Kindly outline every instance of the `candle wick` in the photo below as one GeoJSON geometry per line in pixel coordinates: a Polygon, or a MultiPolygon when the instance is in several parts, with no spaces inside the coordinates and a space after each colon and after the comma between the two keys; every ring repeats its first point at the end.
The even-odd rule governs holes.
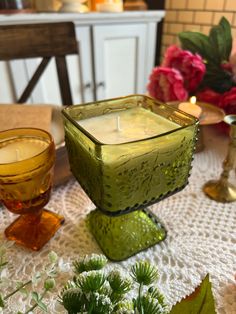
{"type": "Polygon", "coordinates": [[[16,154],[16,161],[20,161],[21,160],[20,151],[21,150],[17,149],[15,150],[16,154]]]}
{"type": "Polygon", "coordinates": [[[116,121],[116,127],[117,131],[122,131],[121,126],[120,120],[120,116],[117,116],[116,121]]]}

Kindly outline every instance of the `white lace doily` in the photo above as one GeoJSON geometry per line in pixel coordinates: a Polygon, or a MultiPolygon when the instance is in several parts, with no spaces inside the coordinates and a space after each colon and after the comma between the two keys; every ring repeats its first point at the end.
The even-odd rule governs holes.
{"type": "MultiPolygon", "coordinates": [[[[225,157],[227,148],[227,139],[215,133],[208,126],[205,130],[205,149],[200,153],[196,154],[188,186],[182,191],[152,206],[151,210],[160,218],[168,231],[168,235],[165,241],[120,263],[123,268],[128,269],[138,260],[143,259],[149,260],[158,266],[160,275],[159,284],[162,291],[166,296],[168,303],[172,305],[191,292],[209,272],[218,314],[236,314],[236,287],[234,277],[236,273],[236,202],[225,204],[215,202],[206,197],[202,191],[203,184],[211,179],[218,178],[222,169],[222,162],[225,157]]],[[[31,252],[15,245],[9,249],[9,260],[11,276],[19,280],[27,280],[32,272],[40,269],[43,264],[47,262],[47,254],[52,250],[66,261],[70,261],[84,254],[101,253],[100,249],[85,225],[85,218],[89,211],[95,207],[85,194],[76,181],[73,179],[65,185],[54,190],[47,208],[64,215],[66,222],[52,240],[39,252],[31,252]]],[[[0,232],[3,233],[7,225],[16,217],[3,207],[0,211],[0,232]]],[[[47,301],[50,313],[63,313],[57,303],[57,297],[56,293],[47,301]]],[[[19,302],[12,303],[12,313],[19,306],[19,302]]],[[[111,263],[111,267],[116,267],[117,263],[111,263]]],[[[62,276],[61,282],[65,282],[66,278],[62,276]]]]}

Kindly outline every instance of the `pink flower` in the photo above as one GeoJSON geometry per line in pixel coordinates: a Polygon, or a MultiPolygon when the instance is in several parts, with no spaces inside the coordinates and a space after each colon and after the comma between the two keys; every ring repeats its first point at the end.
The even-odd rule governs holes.
{"type": "MultiPolygon", "coordinates": [[[[228,91],[222,94],[217,93],[210,89],[206,89],[203,91],[198,93],[196,98],[200,101],[207,102],[215,105],[221,108],[225,111],[225,114],[236,114],[236,87],[233,87],[228,91]]],[[[222,122],[217,125],[217,128],[221,131],[227,134],[229,130],[229,126],[223,122],[222,122]]]]}
{"type": "MultiPolygon", "coordinates": [[[[236,87],[232,87],[230,91],[226,92],[223,94],[221,99],[219,105],[225,112],[225,114],[229,115],[230,114],[236,114],[236,87]]],[[[223,132],[228,134],[230,130],[230,129],[229,125],[224,122],[221,122],[219,126],[223,132]]]]}
{"type": "Polygon", "coordinates": [[[225,110],[226,114],[236,114],[236,87],[233,87],[228,91],[223,94],[222,94],[221,98],[219,102],[219,106],[225,110]]]}
{"type": "Polygon", "coordinates": [[[225,71],[231,73],[233,73],[233,64],[232,64],[229,62],[225,62],[221,64],[221,68],[225,71]]]}
{"type": "Polygon", "coordinates": [[[175,45],[171,45],[166,51],[163,62],[162,66],[174,68],[180,71],[184,79],[185,88],[190,92],[194,92],[202,80],[205,73],[206,69],[205,65],[201,56],[197,54],[193,54],[189,51],[183,50],[175,45]]]}
{"type": "Polygon", "coordinates": [[[197,93],[196,96],[198,101],[206,102],[212,104],[214,104],[218,106],[219,104],[220,99],[222,95],[214,91],[209,88],[207,88],[202,91],[197,93]]]}
{"type": "Polygon", "coordinates": [[[178,70],[165,67],[155,67],[152,72],[149,78],[149,82],[147,86],[147,90],[152,97],[161,101],[168,102],[166,101],[185,100],[188,98],[188,94],[184,86],[183,78],[178,70]]]}

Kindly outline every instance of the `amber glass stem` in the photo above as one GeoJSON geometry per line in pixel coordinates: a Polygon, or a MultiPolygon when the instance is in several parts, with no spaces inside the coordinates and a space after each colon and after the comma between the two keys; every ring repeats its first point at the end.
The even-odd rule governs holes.
{"type": "Polygon", "coordinates": [[[36,211],[35,211],[32,213],[30,213],[22,215],[22,217],[26,220],[27,224],[37,225],[40,222],[43,210],[44,209],[40,209],[36,211]]]}

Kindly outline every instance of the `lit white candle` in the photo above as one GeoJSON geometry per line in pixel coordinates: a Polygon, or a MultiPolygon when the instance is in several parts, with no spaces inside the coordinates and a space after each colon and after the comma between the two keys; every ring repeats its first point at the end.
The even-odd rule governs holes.
{"type": "Polygon", "coordinates": [[[140,140],[162,134],[181,127],[179,125],[162,117],[142,108],[137,107],[137,108],[128,109],[120,112],[116,112],[94,117],[82,120],[76,122],[85,129],[89,133],[99,141],[105,144],[119,144],[133,141],[140,140]]]}
{"type": "Polygon", "coordinates": [[[9,139],[9,141],[5,141],[3,146],[0,145],[0,164],[5,164],[24,160],[28,159],[41,153],[49,145],[47,141],[35,138],[27,137],[18,137],[20,138],[9,139]]]}
{"type": "Polygon", "coordinates": [[[201,107],[196,104],[196,97],[194,96],[192,96],[189,102],[183,102],[179,104],[178,108],[183,111],[189,114],[198,118],[200,117],[202,111],[201,107]]]}

